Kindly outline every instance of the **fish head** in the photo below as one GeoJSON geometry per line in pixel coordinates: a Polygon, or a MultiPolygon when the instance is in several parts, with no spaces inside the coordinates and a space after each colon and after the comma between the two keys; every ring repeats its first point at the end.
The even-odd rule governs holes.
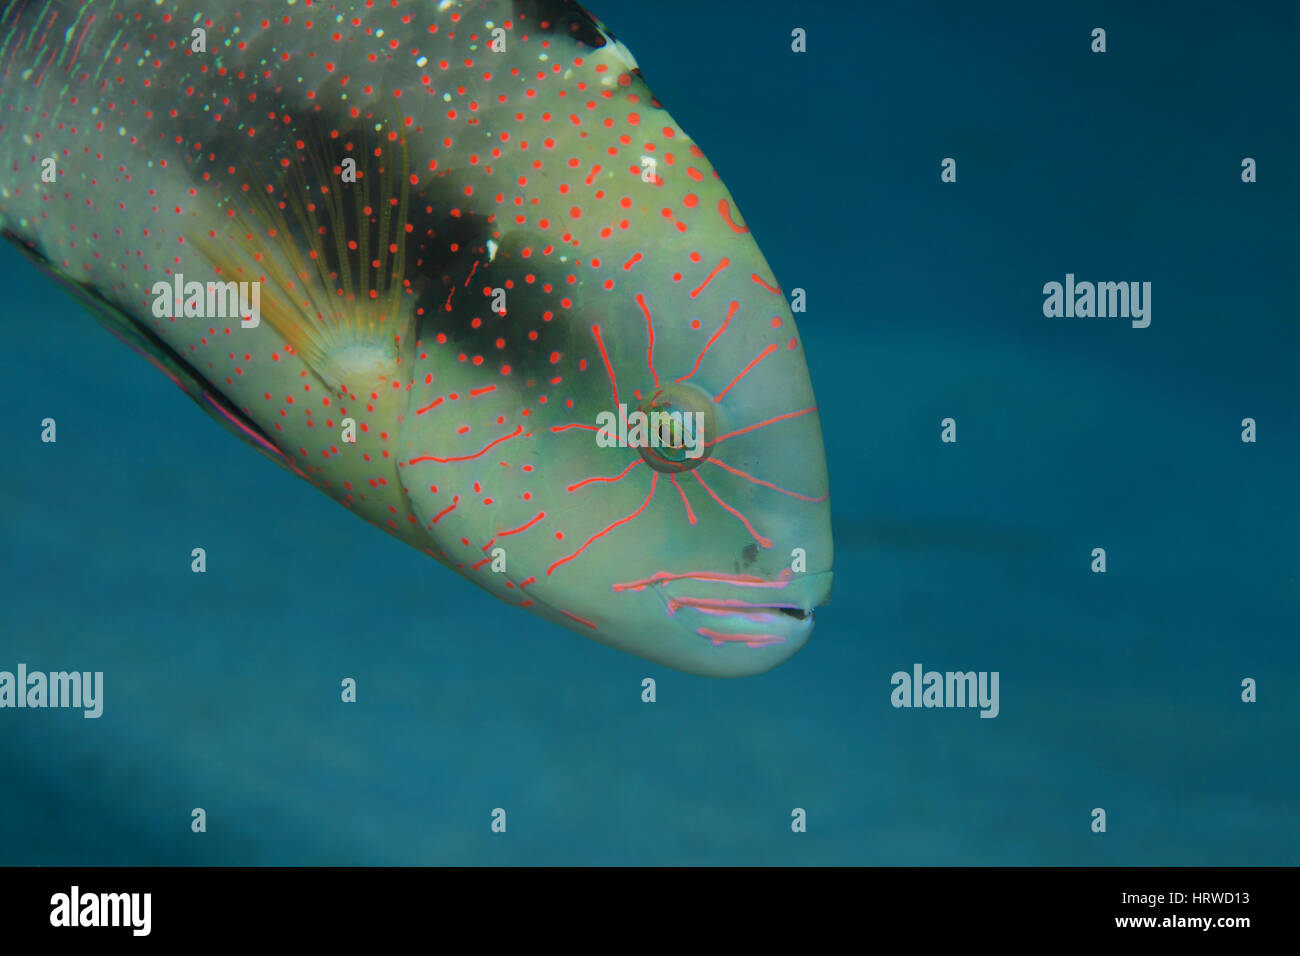
{"type": "Polygon", "coordinates": [[[174,72],[154,65],[134,123],[170,115],[149,133],[149,186],[117,205],[150,243],[134,253],[149,281],[164,272],[150,304],[139,283],[119,297],[126,336],[244,438],[360,516],[429,554],[501,599],[610,646],[683,671],[720,677],[762,673],[805,645],[833,577],[828,481],[818,412],[793,311],[734,201],[701,148],[652,94],[630,52],[579,5],[568,0],[444,0],[423,5],[352,3],[317,30],[287,14],[243,34],[215,71],[191,56],[174,72]],[[197,322],[207,314],[239,318],[240,349],[212,346],[197,322]]]}
{"type": "Polygon", "coordinates": [[[490,175],[479,166],[466,181],[475,192],[501,187],[499,211],[483,233],[470,277],[423,313],[402,439],[403,483],[437,557],[504,600],[641,658],[700,675],[741,676],[764,672],[798,652],[812,633],[815,609],[829,598],[833,562],[827,471],[818,411],[792,309],[729,192],[699,147],[654,97],[627,51],[600,27],[586,27],[587,43],[567,56],[564,83],[541,83],[510,135],[533,147],[511,166],[506,155],[490,175]]]}

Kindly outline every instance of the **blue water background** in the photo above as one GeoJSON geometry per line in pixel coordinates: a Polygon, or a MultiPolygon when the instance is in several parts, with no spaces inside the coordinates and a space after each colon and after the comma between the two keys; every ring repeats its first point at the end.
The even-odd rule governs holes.
{"type": "Polygon", "coordinates": [[[594,8],[636,55],[654,91],[719,168],[784,288],[805,287],[810,311],[798,317],[826,429],[836,529],[836,594],[803,653],[762,678],[719,682],[657,668],[510,609],[348,514],[229,436],[9,249],[0,251],[5,285],[0,666],[106,671],[106,713],[0,711],[0,864],[1300,864],[1300,592],[1296,577],[1299,364],[1296,5],[801,3],[605,0],[594,8]],[[889,675],[918,662],[938,670],[999,670],[1002,713],[891,708],[889,675]],[[1070,271],[1082,279],[1152,281],[1152,324],[1042,316],[1042,285],[1070,271]],[[339,704],[340,677],[358,679],[359,703],[339,704]],[[658,704],[639,702],[642,677],[658,679],[658,704]],[[1089,573],[1091,548],[1107,548],[1108,573],[1089,573]],[[940,444],[939,421],[957,419],[958,444],[940,444]],[[492,808],[508,809],[508,834],[489,832],[492,808]],[[1259,183],[1240,182],[1242,157],[1258,159],[1259,183]],[[208,833],[190,833],[190,808],[207,809],[208,833]],[[208,574],[191,574],[188,553],[206,547],[208,574]],[[808,30],[808,54],[788,51],[794,26],[808,30]],[[58,420],[57,445],[37,440],[45,416],[58,420]],[[957,159],[958,183],[939,182],[941,158],[957,159]],[[1094,26],[1109,32],[1104,56],[1088,51],[1094,26]],[[1240,442],[1242,418],[1258,420],[1259,442],[1240,442]],[[1258,703],[1240,701],[1242,678],[1258,680],[1258,703]],[[807,833],[790,832],[793,807],[807,809],[807,833]],[[1090,831],[1092,808],[1107,810],[1107,833],[1090,831]]]}

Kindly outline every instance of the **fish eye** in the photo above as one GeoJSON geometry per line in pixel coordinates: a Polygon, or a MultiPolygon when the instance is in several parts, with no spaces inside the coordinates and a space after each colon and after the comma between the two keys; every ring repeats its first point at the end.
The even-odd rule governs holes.
{"type": "Polygon", "coordinates": [[[688,383],[674,383],[658,390],[638,409],[646,416],[649,442],[638,447],[639,453],[656,471],[667,473],[677,473],[695,469],[711,454],[716,422],[715,403],[710,395],[700,388],[688,383]]]}

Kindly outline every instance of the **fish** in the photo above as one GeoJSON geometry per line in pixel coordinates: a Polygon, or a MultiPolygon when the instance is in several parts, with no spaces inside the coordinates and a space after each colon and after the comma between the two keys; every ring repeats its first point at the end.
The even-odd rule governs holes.
{"type": "Polygon", "coordinates": [[[791,306],[717,170],[651,92],[632,53],[586,8],[564,0],[456,0],[371,3],[9,0],[0,19],[0,232],[104,325],[237,437],[355,514],[508,603],[593,640],[671,669],[709,677],[755,676],[785,662],[807,644],[834,577],[829,482],[818,408],[791,306]]]}

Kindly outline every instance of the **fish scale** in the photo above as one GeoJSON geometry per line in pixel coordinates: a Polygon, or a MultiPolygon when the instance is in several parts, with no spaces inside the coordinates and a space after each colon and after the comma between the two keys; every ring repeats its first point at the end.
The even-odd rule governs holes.
{"type": "Polygon", "coordinates": [[[652,95],[629,51],[598,21],[573,2],[485,2],[367,5],[127,3],[10,3],[4,10],[1,222],[5,232],[237,434],[359,515],[507,601],[601,642],[680,669],[723,677],[758,673],[788,658],[808,640],[813,608],[828,598],[832,563],[827,475],[815,401],[793,315],[735,203],[701,150],[652,95]],[[700,456],[598,443],[600,415],[672,410],[708,421],[700,456]],[[155,282],[258,282],[261,322],[155,314],[155,282]],[[40,160],[55,155],[59,182],[40,182],[40,160]],[[189,49],[193,26],[207,30],[207,54],[189,49]],[[355,444],[342,440],[344,423],[356,423],[355,444]]]}

